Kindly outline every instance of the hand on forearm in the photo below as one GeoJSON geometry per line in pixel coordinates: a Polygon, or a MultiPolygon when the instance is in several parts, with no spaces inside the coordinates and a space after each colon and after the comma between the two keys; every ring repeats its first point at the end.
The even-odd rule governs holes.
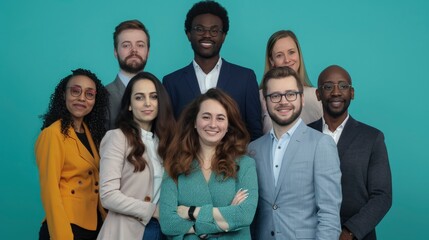
{"type": "Polygon", "coordinates": [[[247,200],[247,198],[249,194],[247,189],[243,190],[244,189],[239,189],[233,199],[230,205],[238,205],[242,203],[246,198],[247,200]]]}

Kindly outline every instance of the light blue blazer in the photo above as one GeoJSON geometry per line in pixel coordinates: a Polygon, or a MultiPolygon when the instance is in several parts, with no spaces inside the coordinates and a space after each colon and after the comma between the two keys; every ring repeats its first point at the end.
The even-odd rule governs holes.
{"type": "Polygon", "coordinates": [[[252,224],[252,239],[318,239],[335,240],[339,239],[341,229],[340,222],[340,207],[342,198],[341,191],[341,179],[340,164],[336,146],[332,138],[306,126],[302,121],[293,134],[285,153],[277,184],[275,187],[272,164],[272,139],[270,132],[249,144],[249,156],[255,159],[257,171],[259,188],[259,200],[255,218],[252,224]]]}

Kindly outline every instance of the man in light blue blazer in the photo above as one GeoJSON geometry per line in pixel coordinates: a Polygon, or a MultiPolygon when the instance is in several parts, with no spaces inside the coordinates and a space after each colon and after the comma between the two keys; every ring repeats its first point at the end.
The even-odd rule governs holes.
{"type": "Polygon", "coordinates": [[[178,118],[183,110],[191,101],[211,88],[220,88],[232,97],[237,104],[242,118],[250,135],[252,140],[256,139],[262,135],[261,107],[260,106],[258,85],[254,71],[250,69],[230,63],[220,57],[220,51],[229,29],[229,20],[227,12],[220,4],[214,1],[202,1],[195,4],[188,12],[185,22],[185,32],[194,52],[194,60],[187,66],[174,72],[169,74],[163,78],[163,83],[170,97],[172,104],[175,117],[178,118]]]}
{"type": "Polygon", "coordinates": [[[273,68],[265,74],[262,84],[262,90],[266,100],[267,110],[273,122],[273,130],[249,144],[249,155],[255,159],[257,169],[259,188],[259,197],[258,206],[252,228],[252,239],[286,239],[290,240],[301,239],[338,240],[341,230],[340,222],[341,188],[341,176],[339,159],[335,142],[328,136],[306,126],[299,116],[304,104],[303,87],[298,75],[289,67],[273,68]]]}

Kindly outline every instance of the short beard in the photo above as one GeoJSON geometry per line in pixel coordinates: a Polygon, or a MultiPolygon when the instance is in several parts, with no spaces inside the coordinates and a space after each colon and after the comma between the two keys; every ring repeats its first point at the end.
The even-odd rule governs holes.
{"type": "Polygon", "coordinates": [[[118,58],[118,63],[121,69],[126,72],[134,74],[136,74],[144,70],[146,64],[146,60],[137,55],[135,55],[141,59],[141,63],[138,64],[136,63],[127,64],[127,59],[133,55],[131,55],[122,60],[118,58]]]}
{"type": "Polygon", "coordinates": [[[299,111],[294,112],[290,118],[285,120],[281,119],[276,115],[270,112],[270,110],[268,110],[268,113],[272,121],[276,123],[278,125],[284,127],[289,125],[295,121],[295,120],[299,118],[302,111],[302,106],[297,110],[299,111]]]}

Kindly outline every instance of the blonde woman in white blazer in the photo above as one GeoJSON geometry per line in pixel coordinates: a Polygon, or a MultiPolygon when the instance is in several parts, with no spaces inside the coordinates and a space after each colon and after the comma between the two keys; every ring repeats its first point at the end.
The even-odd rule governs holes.
{"type": "Polygon", "coordinates": [[[100,164],[100,192],[101,202],[104,208],[108,209],[108,214],[104,222],[97,239],[106,240],[163,239],[158,221],[159,215],[158,206],[160,187],[164,170],[162,162],[167,144],[170,142],[175,123],[169,98],[160,81],[153,75],[147,72],[141,72],[131,79],[124,93],[116,123],[119,128],[107,132],[101,143],[100,150],[101,159],[100,164]]]}

